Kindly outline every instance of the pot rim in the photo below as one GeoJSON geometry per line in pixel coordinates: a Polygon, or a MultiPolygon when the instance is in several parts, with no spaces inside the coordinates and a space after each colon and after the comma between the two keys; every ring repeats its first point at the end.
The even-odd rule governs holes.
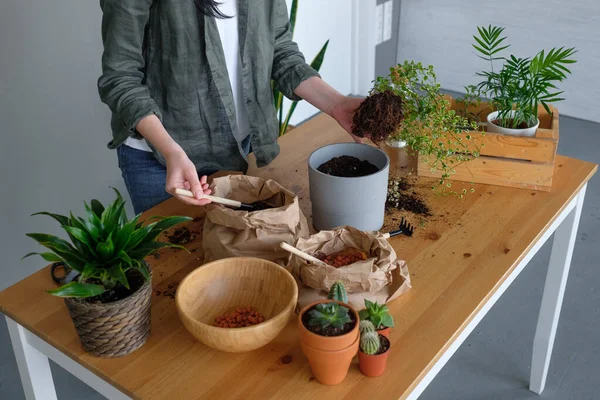
{"type": "Polygon", "coordinates": [[[342,143],[335,143],[322,146],[312,151],[308,158],[308,168],[324,177],[352,180],[362,180],[370,178],[382,173],[388,169],[390,165],[390,160],[388,155],[384,151],[377,147],[362,143],[348,142],[342,143]],[[341,145],[345,145],[366,146],[370,148],[374,149],[378,151],[384,156],[386,160],[386,164],[376,172],[368,175],[357,177],[343,177],[335,176],[323,173],[319,171],[311,166],[311,159],[316,152],[328,147],[338,146],[341,145]]]}
{"type": "MultiPolygon", "coordinates": [[[[334,300],[330,299],[323,299],[311,303],[303,308],[300,312],[298,318],[299,325],[306,331],[309,337],[313,337],[328,339],[334,339],[347,337],[353,333],[357,328],[360,321],[360,318],[357,311],[352,307],[349,304],[334,300]],[[314,333],[304,326],[302,319],[303,315],[314,306],[318,304],[324,303],[328,303],[333,302],[337,303],[346,307],[355,314],[356,320],[355,325],[352,330],[342,335],[334,336],[329,337],[320,335],[314,333]]],[[[352,342],[354,345],[355,341],[352,342]]]]}
{"type": "MultiPolygon", "coordinates": [[[[310,345],[305,342],[302,343],[302,346],[308,347],[318,352],[320,352],[332,355],[336,353],[339,353],[347,351],[356,345],[360,340],[360,334],[353,343],[347,347],[337,350],[324,350],[320,348],[316,347],[310,345]]],[[[360,346],[359,349],[360,351],[360,346]]],[[[386,353],[381,353],[384,354],[386,353]]]]}
{"type": "MultiPolygon", "coordinates": [[[[283,267],[271,261],[254,257],[228,257],[228,258],[216,260],[200,266],[192,271],[178,284],[180,288],[186,280],[191,279],[191,276],[207,268],[212,268],[226,260],[234,258],[238,258],[253,259],[267,262],[286,272],[291,280],[293,281],[292,289],[294,293],[291,299],[281,312],[271,318],[267,319],[261,323],[247,327],[233,328],[227,328],[217,327],[205,323],[197,319],[192,318],[194,322],[201,325],[203,329],[206,329],[207,331],[216,333],[223,332],[223,329],[234,329],[238,332],[243,332],[253,330],[260,326],[260,328],[277,323],[277,321],[286,315],[292,313],[297,303],[298,293],[298,286],[292,275],[283,267]]],[[[180,303],[179,297],[181,292],[177,289],[175,297],[176,308],[179,313],[183,313],[180,303]]]]}
{"type": "MultiPolygon", "coordinates": [[[[79,301],[75,298],[67,297],[64,298],[64,301],[76,305],[82,305],[87,307],[96,308],[100,308],[105,309],[119,306],[124,303],[131,300],[135,296],[140,294],[142,290],[148,286],[152,286],[153,272],[151,267],[144,259],[143,261],[147,266],[150,273],[148,278],[144,282],[137,290],[126,297],[112,302],[104,303],[92,303],[84,301],[79,301]]],[[[79,274],[73,279],[77,278],[81,274],[79,274]]],[[[152,296],[152,291],[150,291],[150,296],[152,296]]]]}
{"type": "MultiPolygon", "coordinates": [[[[536,117],[536,119],[537,123],[533,126],[525,128],[518,128],[516,129],[503,127],[499,125],[492,122],[491,118],[496,117],[499,113],[499,111],[494,111],[489,114],[486,118],[487,122],[502,129],[509,131],[509,132],[520,133],[526,130],[533,129],[537,129],[539,126],[540,122],[539,118],[536,117]]],[[[510,114],[514,114],[514,110],[510,112],[510,114]]],[[[486,134],[491,133],[495,133],[493,132],[486,132],[486,134]]]]}

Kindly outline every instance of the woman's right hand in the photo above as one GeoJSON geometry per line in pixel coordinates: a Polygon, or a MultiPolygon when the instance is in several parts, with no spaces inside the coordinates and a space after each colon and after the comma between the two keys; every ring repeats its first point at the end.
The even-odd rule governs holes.
{"type": "Polygon", "coordinates": [[[211,194],[207,180],[207,176],[199,177],[194,164],[182,149],[179,150],[170,154],[165,157],[167,166],[166,185],[166,191],[178,198],[182,202],[192,205],[203,206],[209,204],[210,200],[201,198],[202,196],[211,194]],[[187,197],[175,194],[176,188],[189,190],[194,194],[195,198],[187,197]]]}

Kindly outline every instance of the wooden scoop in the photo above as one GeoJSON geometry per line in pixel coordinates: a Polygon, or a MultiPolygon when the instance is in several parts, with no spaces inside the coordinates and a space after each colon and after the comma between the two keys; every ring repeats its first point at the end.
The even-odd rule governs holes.
{"type": "Polygon", "coordinates": [[[296,248],[296,247],[292,246],[285,242],[281,242],[280,245],[281,248],[289,252],[298,256],[311,263],[319,265],[323,265],[327,266],[328,264],[309,254],[296,248]]]}
{"type": "MultiPolygon", "coordinates": [[[[254,211],[255,207],[249,204],[247,204],[237,201],[225,198],[209,195],[203,195],[202,198],[210,200],[212,202],[248,211],[254,211]]],[[[194,198],[195,197],[192,192],[184,189],[177,188],[175,193],[182,196],[190,197],[194,198]]]]}

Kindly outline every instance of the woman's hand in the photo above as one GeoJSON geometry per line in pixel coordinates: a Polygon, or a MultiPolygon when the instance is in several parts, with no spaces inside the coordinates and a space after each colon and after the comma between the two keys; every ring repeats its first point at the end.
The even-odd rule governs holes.
{"type": "Polygon", "coordinates": [[[294,91],[299,96],[307,101],[311,104],[332,117],[351,135],[355,142],[359,143],[363,142],[361,138],[352,134],[352,124],[354,112],[364,100],[364,98],[357,98],[343,95],[323,81],[318,77],[311,77],[300,84],[294,91]]]}
{"type": "Polygon", "coordinates": [[[166,191],[176,197],[183,202],[192,205],[203,206],[209,204],[210,200],[201,198],[205,195],[210,195],[212,190],[208,189],[207,176],[203,176],[199,179],[195,166],[182,149],[164,156],[167,164],[166,187],[166,191]],[[194,194],[195,198],[176,195],[175,190],[179,188],[189,190],[194,194]]]}
{"type": "Polygon", "coordinates": [[[361,104],[364,100],[364,98],[360,98],[347,96],[343,96],[337,103],[333,105],[330,115],[351,135],[355,142],[359,143],[363,142],[361,138],[352,134],[352,128],[353,116],[355,111],[361,104]]]}

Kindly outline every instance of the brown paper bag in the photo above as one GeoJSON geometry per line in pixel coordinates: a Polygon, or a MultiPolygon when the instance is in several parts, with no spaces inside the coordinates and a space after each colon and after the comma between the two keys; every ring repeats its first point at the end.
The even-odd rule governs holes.
{"type": "Polygon", "coordinates": [[[299,295],[298,304],[301,308],[315,301],[325,298],[332,284],[337,281],[341,281],[347,289],[350,305],[358,309],[364,308],[364,298],[375,301],[381,304],[389,302],[407,291],[411,288],[409,272],[405,261],[398,259],[396,253],[387,240],[380,234],[369,233],[347,226],[334,230],[322,231],[307,238],[300,238],[296,243],[297,248],[313,255],[321,253],[326,255],[339,252],[346,248],[351,247],[364,251],[368,256],[367,260],[354,263],[344,267],[336,268],[332,266],[319,266],[310,263],[294,255],[288,257],[288,269],[299,283],[299,295]]]}
{"type": "Polygon", "coordinates": [[[275,208],[252,212],[242,211],[215,204],[208,205],[204,227],[203,237],[204,261],[208,262],[229,257],[255,257],[269,260],[285,266],[288,253],[280,248],[279,244],[283,241],[293,244],[298,238],[308,236],[308,226],[307,221],[300,208],[297,196],[272,180],[266,180],[256,177],[240,175],[234,175],[214,179],[211,188],[214,195],[247,203],[263,201],[275,206],[275,208]]]}

